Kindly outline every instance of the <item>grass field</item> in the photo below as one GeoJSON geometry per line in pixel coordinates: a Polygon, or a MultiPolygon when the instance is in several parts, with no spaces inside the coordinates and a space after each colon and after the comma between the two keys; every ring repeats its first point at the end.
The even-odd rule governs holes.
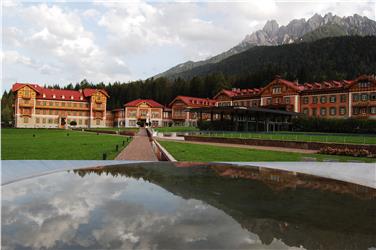
{"type": "Polygon", "coordinates": [[[172,126],[174,127],[167,127],[155,128],[154,130],[158,132],[184,132],[199,131],[199,129],[195,127],[176,126],[172,126]]]}
{"type": "Polygon", "coordinates": [[[108,127],[106,128],[92,128],[92,130],[101,130],[116,131],[132,131],[136,132],[140,129],[138,128],[126,128],[122,127],[120,128],[112,127],[108,127]]]}
{"type": "Polygon", "coordinates": [[[376,159],[356,157],[340,156],[316,154],[288,153],[284,152],[251,149],[226,147],[207,145],[202,145],[179,142],[165,141],[158,141],[162,146],[179,161],[201,161],[205,162],[218,161],[301,161],[303,157],[313,157],[320,161],[326,160],[347,161],[375,162],[376,159]]]}
{"type": "Polygon", "coordinates": [[[292,141],[318,142],[338,143],[355,144],[376,144],[376,135],[368,135],[346,134],[340,134],[318,133],[282,132],[268,133],[234,132],[203,132],[202,136],[218,137],[235,138],[243,138],[264,139],[292,141]]]}
{"type": "Polygon", "coordinates": [[[107,153],[107,159],[114,159],[117,154],[127,145],[127,139],[130,141],[129,137],[90,133],[86,132],[46,129],[1,129],[1,151],[3,160],[32,159],[59,160],[102,160],[103,153],[107,153]],[[114,151],[119,144],[119,152],[114,151]],[[122,145],[125,140],[125,146],[122,145]]]}

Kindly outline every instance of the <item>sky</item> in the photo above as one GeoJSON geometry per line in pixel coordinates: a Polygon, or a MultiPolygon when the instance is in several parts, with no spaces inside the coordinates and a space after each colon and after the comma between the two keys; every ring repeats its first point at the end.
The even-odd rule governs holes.
{"type": "Polygon", "coordinates": [[[262,28],[266,21],[274,19],[281,25],[285,25],[294,18],[308,18],[317,13],[323,15],[329,12],[341,16],[357,14],[376,20],[376,1],[274,1],[270,0],[254,1],[208,1],[179,2],[165,1],[50,1],[46,2],[24,1],[12,1],[2,0],[2,48],[1,52],[2,64],[2,90],[9,90],[14,82],[66,85],[79,82],[84,79],[94,83],[102,82],[106,83],[115,81],[126,82],[151,77],[185,61],[206,59],[227,50],[236,45],[248,34],[262,28]]]}

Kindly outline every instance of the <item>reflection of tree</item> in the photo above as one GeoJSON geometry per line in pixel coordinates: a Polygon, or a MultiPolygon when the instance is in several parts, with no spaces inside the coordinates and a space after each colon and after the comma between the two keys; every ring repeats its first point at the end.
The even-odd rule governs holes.
{"type": "Polygon", "coordinates": [[[222,210],[235,219],[245,228],[253,233],[257,233],[264,244],[270,244],[274,238],[280,239],[289,246],[302,246],[309,249],[365,249],[376,245],[374,237],[376,233],[375,216],[375,190],[360,186],[301,174],[258,168],[247,168],[217,165],[202,167],[176,167],[170,163],[141,164],[121,166],[116,166],[74,171],[82,177],[91,173],[140,178],[156,184],[173,193],[187,199],[196,199],[201,200],[222,210]]]}

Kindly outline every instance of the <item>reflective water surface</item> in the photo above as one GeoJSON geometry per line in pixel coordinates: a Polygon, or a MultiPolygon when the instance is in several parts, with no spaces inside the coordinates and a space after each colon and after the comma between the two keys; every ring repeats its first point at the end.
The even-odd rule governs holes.
{"type": "Polygon", "coordinates": [[[69,249],[102,249],[106,248],[127,249],[296,249],[368,249],[376,246],[376,190],[358,185],[289,172],[253,167],[238,167],[226,165],[201,165],[186,163],[153,163],[103,167],[58,173],[17,182],[2,187],[2,249],[54,248],[69,249]]]}

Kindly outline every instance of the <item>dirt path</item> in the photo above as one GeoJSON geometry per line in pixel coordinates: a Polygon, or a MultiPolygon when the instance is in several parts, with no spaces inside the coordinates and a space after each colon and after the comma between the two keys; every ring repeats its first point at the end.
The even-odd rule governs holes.
{"type": "Polygon", "coordinates": [[[171,141],[183,143],[198,144],[205,145],[209,145],[225,147],[244,148],[252,149],[265,150],[275,151],[288,152],[300,153],[309,154],[317,153],[319,151],[315,150],[310,150],[293,148],[275,147],[264,146],[248,145],[235,144],[223,143],[203,142],[189,141],[176,140],[170,139],[165,139],[159,138],[156,140],[163,141],[171,141]]]}
{"type": "Polygon", "coordinates": [[[145,128],[140,128],[139,132],[134,136],[132,141],[131,142],[115,159],[116,160],[134,160],[155,161],[159,161],[154,153],[145,128]]]}

